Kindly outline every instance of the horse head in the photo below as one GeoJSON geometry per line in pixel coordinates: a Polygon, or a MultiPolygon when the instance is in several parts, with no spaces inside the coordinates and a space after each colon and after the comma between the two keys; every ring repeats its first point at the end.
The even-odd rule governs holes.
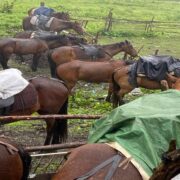
{"type": "Polygon", "coordinates": [[[80,22],[79,24],[76,20],[73,24],[73,29],[78,33],[81,35],[85,34],[84,33],[84,30],[82,26],[80,24],[80,22]]]}
{"type": "Polygon", "coordinates": [[[123,43],[123,49],[125,52],[126,53],[131,55],[132,57],[136,57],[138,54],[136,50],[129,41],[125,40],[123,43]]]}
{"type": "Polygon", "coordinates": [[[167,77],[168,83],[169,81],[172,85],[172,88],[175,89],[180,90],[180,78],[174,76],[168,73],[167,72],[167,77]]]}

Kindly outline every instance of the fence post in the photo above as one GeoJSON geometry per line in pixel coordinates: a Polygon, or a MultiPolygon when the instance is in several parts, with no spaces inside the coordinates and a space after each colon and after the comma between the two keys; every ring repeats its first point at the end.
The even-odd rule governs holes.
{"type": "Polygon", "coordinates": [[[113,15],[112,10],[114,9],[110,9],[107,17],[106,18],[105,26],[104,30],[106,31],[110,31],[112,28],[112,17],[113,15]]]}

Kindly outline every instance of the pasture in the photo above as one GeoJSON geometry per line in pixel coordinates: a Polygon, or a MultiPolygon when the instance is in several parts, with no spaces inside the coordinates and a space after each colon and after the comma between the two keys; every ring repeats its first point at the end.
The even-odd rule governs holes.
{"type": "MultiPolygon", "coordinates": [[[[94,36],[99,32],[98,44],[108,44],[122,41],[129,40],[137,50],[141,47],[140,55],[148,55],[153,54],[157,50],[160,55],[171,55],[177,58],[180,58],[180,16],[179,12],[180,6],[180,2],[176,0],[120,0],[90,0],[79,0],[75,1],[71,0],[50,0],[46,1],[46,6],[53,8],[57,11],[64,11],[69,13],[71,18],[80,22],[88,21],[85,30],[94,36]],[[105,25],[105,21],[110,9],[112,9],[113,17],[112,29],[109,31],[104,30],[105,25]],[[146,30],[149,25],[149,31],[146,30]]],[[[108,87],[107,84],[95,84],[83,83],[79,82],[76,86],[75,96],[69,98],[69,114],[106,114],[112,110],[112,105],[104,100],[107,94],[108,87]]],[[[22,31],[22,21],[23,17],[27,16],[27,11],[33,7],[38,7],[40,1],[34,0],[0,0],[0,19],[1,23],[0,28],[0,37],[12,37],[18,32],[22,31]]],[[[0,131],[0,134],[6,131],[4,135],[13,136],[16,141],[26,145],[38,145],[43,143],[45,136],[45,123],[41,121],[30,122],[19,122],[3,126],[0,131]],[[24,132],[24,138],[21,137],[24,132]]],[[[68,123],[70,127],[69,132],[69,141],[79,141],[86,140],[89,128],[91,127],[92,122],[86,121],[85,123],[80,120],[72,120],[68,123]]],[[[24,76],[28,78],[38,75],[44,75],[50,77],[50,71],[48,66],[44,67],[38,68],[37,72],[32,72],[28,65],[22,64],[12,58],[9,62],[10,66],[21,70],[24,76]]],[[[131,101],[139,96],[127,95],[126,97],[126,101],[131,101]]],[[[142,89],[142,93],[151,93],[154,91],[142,89]]],[[[122,58],[123,54],[119,54],[114,58],[122,58]]]]}

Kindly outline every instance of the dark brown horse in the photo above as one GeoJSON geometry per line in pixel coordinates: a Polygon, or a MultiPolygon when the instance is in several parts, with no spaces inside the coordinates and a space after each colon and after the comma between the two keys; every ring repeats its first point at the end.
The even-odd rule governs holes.
{"type": "MultiPolygon", "coordinates": [[[[15,96],[15,102],[8,113],[10,115],[23,115],[32,114],[33,112],[37,112],[42,115],[49,114],[67,114],[67,108],[68,98],[69,92],[65,85],[60,81],[55,79],[51,79],[44,77],[37,77],[29,80],[30,84],[20,93],[16,95],[15,96]],[[23,104],[22,102],[21,104],[22,100],[23,98],[23,104]]],[[[47,134],[45,142],[45,145],[53,143],[57,143],[65,141],[67,137],[67,120],[65,119],[62,121],[54,120],[53,118],[49,120],[46,120],[47,128],[47,134]]]]}
{"type": "Polygon", "coordinates": [[[42,53],[43,53],[49,49],[55,48],[60,46],[76,44],[80,43],[85,40],[81,38],[71,36],[61,35],[51,35],[53,36],[48,36],[37,38],[29,39],[9,38],[5,38],[0,40],[0,62],[4,70],[8,68],[7,64],[8,60],[12,54],[23,55],[29,54],[33,54],[33,60],[32,67],[31,67],[33,71],[36,71],[38,63],[38,61],[42,53]]]}
{"type": "MultiPolygon", "coordinates": [[[[63,30],[73,29],[76,32],[81,35],[83,35],[84,31],[84,30],[78,22],[68,21],[62,20],[55,18],[53,18],[51,22],[49,27],[46,28],[47,31],[52,31],[61,32],[63,30]]],[[[32,17],[28,17],[30,16],[24,18],[22,23],[23,29],[23,30],[27,31],[30,30],[38,30],[38,28],[34,25],[30,24],[32,23],[30,22],[32,17]]]]}
{"type": "MultiPolygon", "coordinates": [[[[53,12],[51,15],[51,17],[54,17],[60,19],[69,21],[70,19],[70,17],[68,13],[66,12],[53,12]]],[[[33,16],[34,10],[37,8],[32,8],[28,10],[28,16],[33,16]]]]}
{"type": "Polygon", "coordinates": [[[172,88],[172,83],[166,76],[166,79],[161,81],[152,80],[145,76],[136,76],[136,86],[129,82],[130,74],[130,66],[125,66],[127,67],[122,67],[118,69],[115,70],[112,75],[113,91],[113,103],[114,107],[117,107],[119,103],[119,105],[123,104],[123,99],[124,95],[130,92],[136,87],[142,87],[148,89],[156,90],[157,89],[165,90],[169,88],[172,88]]]}
{"type": "Polygon", "coordinates": [[[31,161],[31,157],[29,155],[22,147],[11,141],[7,138],[3,137],[0,137],[0,175],[0,179],[5,180],[26,180],[28,177],[30,166],[31,161]]]}
{"type": "Polygon", "coordinates": [[[109,60],[115,55],[120,52],[124,52],[132,56],[133,57],[137,56],[137,52],[134,48],[131,43],[126,40],[126,41],[118,43],[116,43],[105,45],[91,45],[71,46],[66,46],[58,48],[55,49],[50,52],[48,56],[48,60],[50,64],[52,78],[54,76],[55,68],[54,70],[55,65],[58,65],[74,60],[93,61],[105,61],[109,60]]]}
{"type": "Polygon", "coordinates": [[[91,179],[96,180],[94,179],[103,180],[105,179],[110,180],[110,179],[117,180],[128,180],[132,179],[137,180],[142,180],[142,178],[140,174],[133,164],[131,162],[127,161],[127,158],[116,150],[105,144],[86,144],[71,151],[71,153],[68,158],[68,159],[63,166],[52,178],[52,180],[60,180],[58,179],[68,180],[77,179],[75,180],[91,179]],[[101,164],[102,167],[96,167],[101,164]],[[119,168],[119,166],[122,161],[122,164],[119,168]],[[104,165],[102,164],[104,161],[104,165]]]}

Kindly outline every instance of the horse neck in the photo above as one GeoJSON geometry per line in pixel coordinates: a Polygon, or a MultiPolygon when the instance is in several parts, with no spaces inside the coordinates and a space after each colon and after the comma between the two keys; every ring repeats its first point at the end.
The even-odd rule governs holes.
{"type": "Polygon", "coordinates": [[[73,22],[61,20],[57,20],[59,21],[59,24],[58,27],[59,25],[58,30],[59,31],[70,29],[73,29],[73,22]]]}
{"type": "Polygon", "coordinates": [[[115,55],[120,52],[124,51],[124,43],[116,43],[112,44],[104,45],[102,47],[104,51],[108,53],[110,56],[111,54],[111,57],[115,55]]]}

